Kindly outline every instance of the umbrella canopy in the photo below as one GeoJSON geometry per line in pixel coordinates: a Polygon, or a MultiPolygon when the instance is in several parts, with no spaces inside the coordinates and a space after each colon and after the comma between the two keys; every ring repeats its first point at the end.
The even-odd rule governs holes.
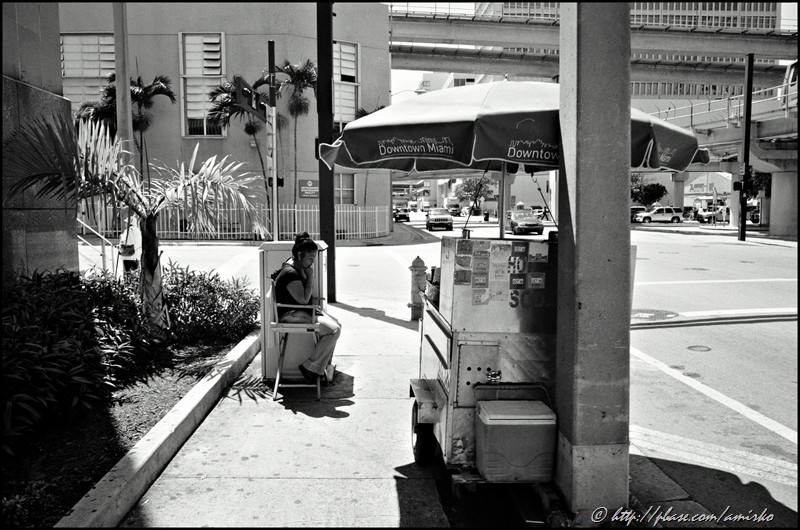
{"type": "MultiPolygon", "coordinates": [[[[421,172],[452,169],[502,170],[504,163],[510,172],[515,172],[518,165],[524,165],[527,172],[558,168],[560,139],[559,114],[559,84],[551,83],[502,81],[433,91],[397,103],[349,123],[334,144],[321,144],[319,148],[321,158],[331,170],[334,165],[358,169],[382,168],[410,172],[421,172]]],[[[693,162],[708,163],[708,152],[698,148],[697,140],[690,132],[631,108],[631,167],[637,169],[662,169],[683,171],[693,162]]]]}

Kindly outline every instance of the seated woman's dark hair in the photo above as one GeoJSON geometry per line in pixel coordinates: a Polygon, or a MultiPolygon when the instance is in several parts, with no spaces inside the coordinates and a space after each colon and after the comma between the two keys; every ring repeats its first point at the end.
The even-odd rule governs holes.
{"type": "Polygon", "coordinates": [[[295,238],[295,243],[292,249],[292,254],[295,259],[299,259],[299,253],[302,252],[316,251],[317,247],[316,243],[312,240],[307,232],[303,232],[298,234],[295,238]]]}

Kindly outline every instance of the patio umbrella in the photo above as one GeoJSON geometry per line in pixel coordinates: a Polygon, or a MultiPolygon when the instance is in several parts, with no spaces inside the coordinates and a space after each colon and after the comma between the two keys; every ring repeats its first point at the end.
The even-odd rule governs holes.
{"type": "MultiPolygon", "coordinates": [[[[339,138],[331,144],[320,144],[319,155],[331,170],[335,165],[356,169],[380,168],[419,173],[434,171],[466,169],[515,172],[521,164],[530,172],[559,168],[560,133],[559,118],[559,85],[554,83],[501,81],[432,91],[391,105],[347,124],[339,138]]],[[[631,167],[638,170],[664,170],[684,171],[692,162],[708,163],[708,152],[698,148],[697,139],[688,131],[631,108],[631,167]]],[[[501,239],[503,235],[503,218],[501,214],[501,239]]]]}

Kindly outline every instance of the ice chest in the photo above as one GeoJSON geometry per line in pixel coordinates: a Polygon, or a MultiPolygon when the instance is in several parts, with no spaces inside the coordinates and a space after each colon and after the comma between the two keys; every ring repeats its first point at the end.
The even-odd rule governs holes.
{"type": "Polygon", "coordinates": [[[477,401],[476,406],[476,461],[479,472],[489,482],[511,482],[515,481],[536,482],[547,482],[551,480],[556,442],[556,417],[553,411],[542,401],[497,400],[495,401],[477,401]]]}

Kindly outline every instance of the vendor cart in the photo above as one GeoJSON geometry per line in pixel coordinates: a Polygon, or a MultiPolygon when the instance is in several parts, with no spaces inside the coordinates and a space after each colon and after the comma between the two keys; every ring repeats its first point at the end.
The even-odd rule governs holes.
{"type": "Polygon", "coordinates": [[[556,420],[551,401],[555,382],[555,344],[557,285],[557,234],[553,233],[547,241],[522,239],[442,239],[440,268],[431,275],[424,299],[424,309],[420,325],[419,378],[410,380],[410,394],[414,399],[411,419],[415,461],[425,465],[441,457],[457,482],[538,483],[551,481],[556,441],[556,420]]]}

